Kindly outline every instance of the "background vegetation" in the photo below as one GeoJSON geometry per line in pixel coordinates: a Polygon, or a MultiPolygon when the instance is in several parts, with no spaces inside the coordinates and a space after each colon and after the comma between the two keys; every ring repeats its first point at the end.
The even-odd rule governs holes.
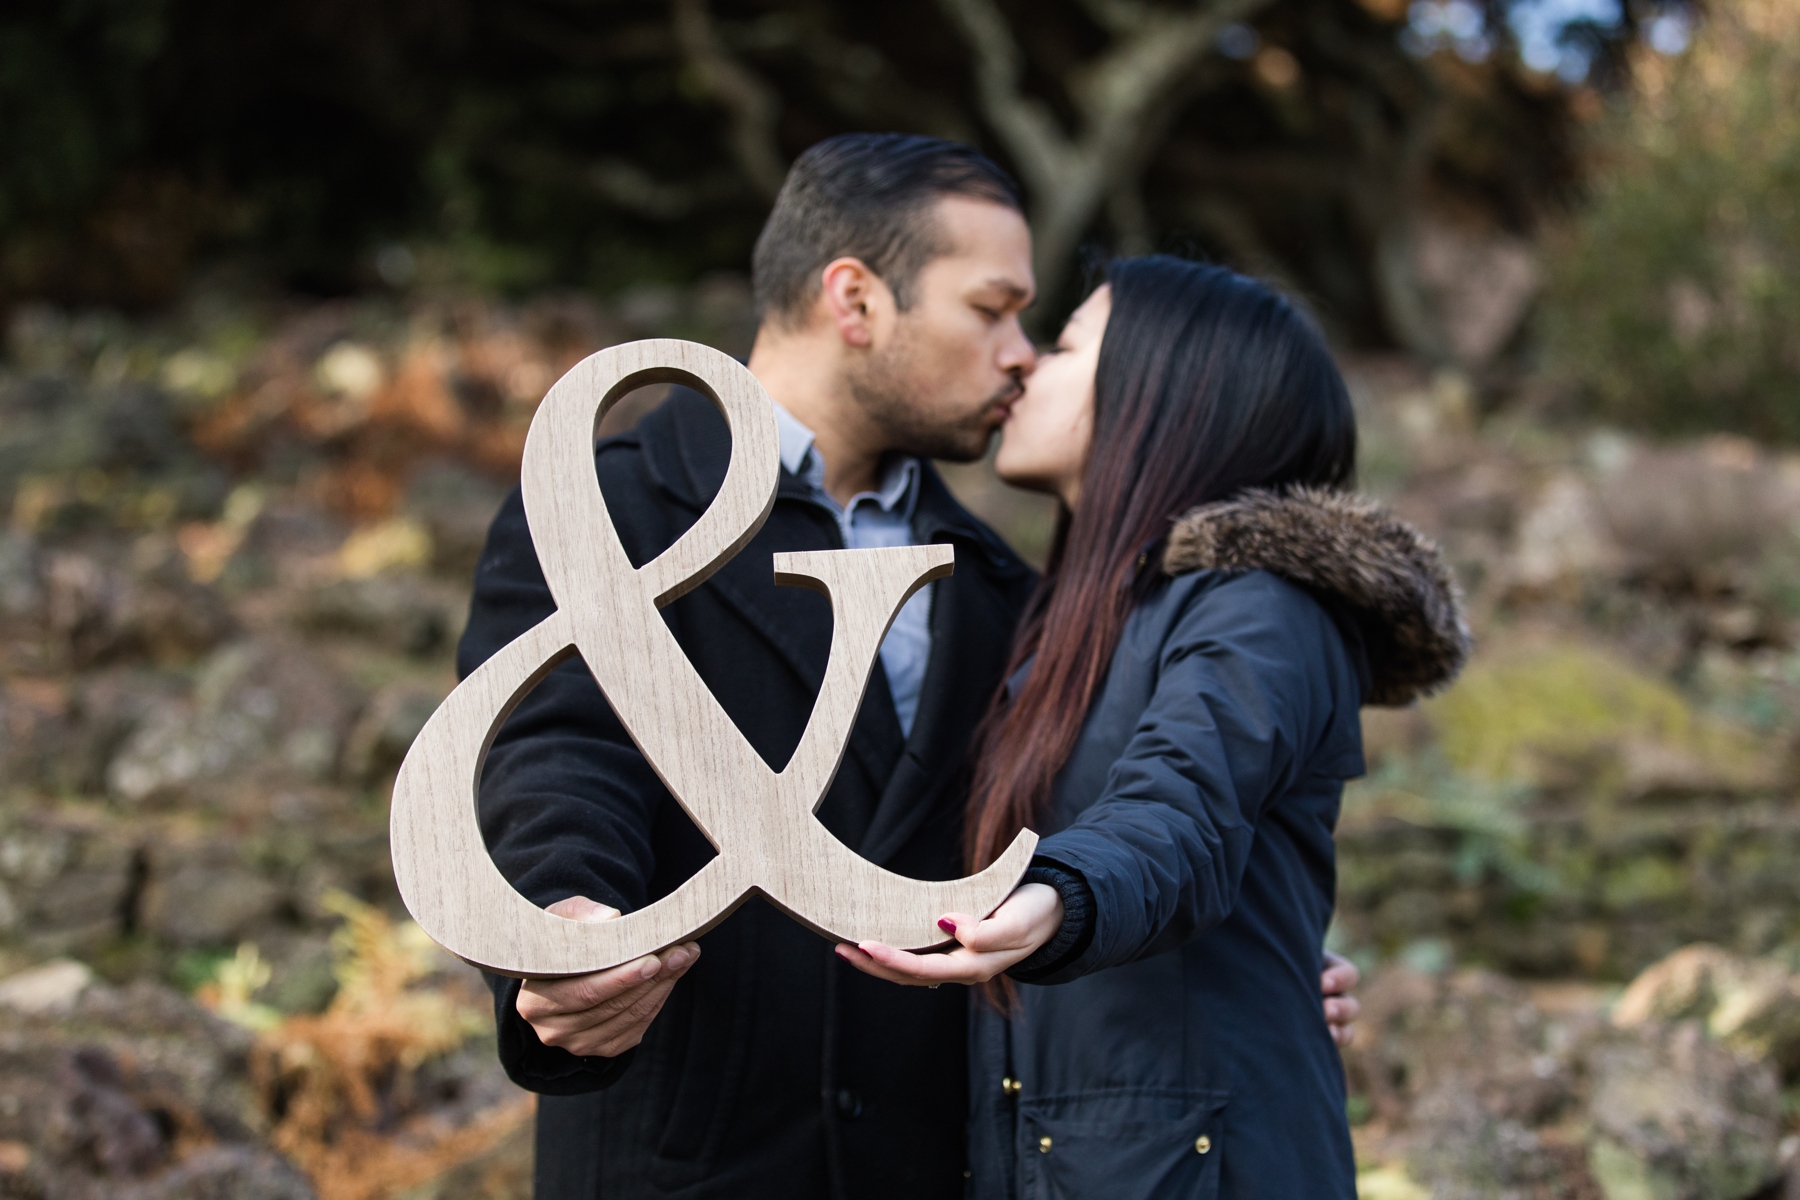
{"type": "MultiPolygon", "coordinates": [[[[425,278],[514,291],[563,283],[610,291],[644,279],[691,280],[712,269],[739,270],[788,159],[819,137],[857,127],[915,130],[977,141],[1016,170],[1028,188],[1052,294],[1086,238],[1128,250],[1165,246],[1224,256],[1302,286],[1356,343],[1425,345],[1436,335],[1402,260],[1410,216],[1434,193],[1492,226],[1521,233],[1576,181],[1575,92],[1524,66],[1509,10],[1535,0],[1425,0],[1414,23],[1403,0],[1218,0],[1183,6],[1136,0],[940,0],[898,5],[825,5],[806,0],[524,0],[517,4],[281,1],[249,6],[207,0],[31,0],[0,15],[0,296],[145,307],[176,297],[197,265],[232,258],[287,286],[331,295],[425,278]]],[[[1564,28],[1597,82],[1614,82],[1646,10],[1632,4],[1605,23],[1574,21],[1564,28]]]]}
{"type": "Polygon", "coordinates": [[[1777,0],[1746,0],[1719,7],[1690,51],[1676,59],[1640,54],[1630,102],[1617,103],[1593,132],[1597,171],[1588,202],[1555,244],[1559,270],[1541,324],[1555,364],[1605,418],[1668,433],[1720,428],[1790,443],[1800,438],[1800,7],[1777,0]]]}
{"type": "MultiPolygon", "coordinates": [[[[1749,1200],[1800,1182],[1800,381],[1795,162],[1800,150],[1800,13],[1791,0],[1714,0],[1703,9],[1637,0],[938,0],[854,8],[788,0],[526,0],[510,5],[72,0],[0,13],[0,1144],[0,1199],[241,1196],[272,1200],[423,1200],[528,1194],[530,1101],[498,1072],[481,983],[403,919],[386,857],[386,801],[402,754],[449,688],[472,567],[545,388],[587,352],[641,336],[684,336],[742,353],[752,338],[746,252],[787,160],[820,135],[860,127],[917,129],[976,140],[1017,170],[1029,195],[1052,326],[1089,254],[1156,247],[1212,256],[1275,278],[1310,301],[1334,336],[1359,408],[1363,486],[1441,541],[1468,592],[1479,653],[1457,687],[1413,709],[1365,715],[1370,774],[1345,796],[1333,943],[1371,972],[1348,1104],[1366,1198],[1749,1200]]],[[[1041,556],[1051,513],[975,464],[944,467],[953,488],[1029,556],[1041,556]]],[[[608,419],[619,429],[659,399],[647,389],[608,419]]]]}

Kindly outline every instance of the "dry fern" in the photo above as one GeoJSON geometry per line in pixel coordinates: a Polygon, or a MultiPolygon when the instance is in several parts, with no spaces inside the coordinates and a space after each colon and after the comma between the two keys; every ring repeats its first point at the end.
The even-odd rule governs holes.
{"type": "Polygon", "coordinates": [[[454,1051],[486,1025],[484,1014],[441,991],[419,986],[434,969],[433,945],[413,922],[394,923],[379,910],[342,893],[332,893],[324,902],[345,921],[333,937],[338,992],[323,1013],[291,1016],[260,1036],[252,1058],[252,1075],[275,1120],[273,1143],[309,1173],[322,1200],[380,1200],[428,1179],[493,1145],[531,1112],[529,1099],[504,1106],[456,1128],[417,1110],[415,1086],[418,1069],[428,1061],[454,1051]]]}

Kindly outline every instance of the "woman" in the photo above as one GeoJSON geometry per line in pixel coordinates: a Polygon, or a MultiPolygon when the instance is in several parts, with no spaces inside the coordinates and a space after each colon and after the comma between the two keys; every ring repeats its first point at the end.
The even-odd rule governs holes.
{"type": "Polygon", "coordinates": [[[1339,491],[1354,473],[1355,422],[1345,387],[1317,330],[1277,293],[1223,269],[1154,256],[1120,261],[1074,316],[1009,416],[995,466],[1005,481],[1058,495],[1065,508],[1045,577],[1020,632],[1009,680],[984,726],[968,825],[971,866],[985,865],[1026,825],[1045,834],[1025,883],[992,915],[947,914],[941,924],[958,942],[949,953],[912,955],[873,943],[838,951],[866,971],[898,982],[987,984],[972,1018],[970,1162],[972,1197],[1354,1197],[1341,1063],[1317,1001],[1317,975],[1335,891],[1333,833],[1344,781],[1363,773],[1359,707],[1406,702],[1452,678],[1469,648],[1456,587],[1433,547],[1413,531],[1339,491]]]}

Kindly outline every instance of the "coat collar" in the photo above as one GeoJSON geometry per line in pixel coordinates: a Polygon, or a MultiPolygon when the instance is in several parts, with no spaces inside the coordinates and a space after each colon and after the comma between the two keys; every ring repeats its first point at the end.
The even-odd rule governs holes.
{"type": "Polygon", "coordinates": [[[1461,589],[1436,543],[1366,498],[1319,489],[1293,488],[1281,491],[1248,490],[1233,499],[1195,509],[1174,522],[1163,557],[1163,567],[1171,576],[1207,568],[1238,572],[1262,569],[1340,602],[1354,618],[1367,647],[1372,686],[1368,704],[1400,706],[1448,686],[1466,663],[1472,644],[1461,589]]]}

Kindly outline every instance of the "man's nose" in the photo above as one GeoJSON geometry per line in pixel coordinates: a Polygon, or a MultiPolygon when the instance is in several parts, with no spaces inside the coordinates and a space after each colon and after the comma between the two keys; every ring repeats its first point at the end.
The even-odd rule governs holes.
{"type": "Polygon", "coordinates": [[[999,361],[1001,369],[1021,379],[1035,371],[1037,356],[1033,343],[1026,335],[1019,320],[1015,317],[1011,322],[1010,335],[1002,349],[999,361]]]}

